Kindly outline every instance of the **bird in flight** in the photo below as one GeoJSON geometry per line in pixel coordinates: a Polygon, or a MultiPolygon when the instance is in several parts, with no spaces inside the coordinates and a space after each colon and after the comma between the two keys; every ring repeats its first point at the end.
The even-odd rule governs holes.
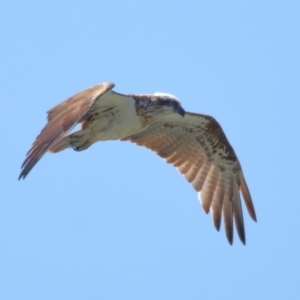
{"type": "Polygon", "coordinates": [[[71,147],[76,151],[83,151],[98,141],[114,140],[129,141],[148,148],[154,151],[168,163],[173,164],[198,193],[198,197],[205,212],[211,211],[215,228],[219,231],[222,217],[223,217],[227,239],[232,244],[234,222],[240,239],[244,245],[246,241],[240,193],[241,192],[248,212],[252,219],[256,221],[255,209],[238,158],[219,124],[213,117],[206,115],[186,112],[177,98],[173,95],[161,93],[147,94],[121,94],[113,91],[114,83],[102,83],[79,92],[48,111],[48,122],[36,139],[26,156],[19,179],[24,179],[39,160],[47,151],[55,153],[71,147]],[[68,135],[69,131],[77,124],[81,124],[81,129],[68,135]]]}

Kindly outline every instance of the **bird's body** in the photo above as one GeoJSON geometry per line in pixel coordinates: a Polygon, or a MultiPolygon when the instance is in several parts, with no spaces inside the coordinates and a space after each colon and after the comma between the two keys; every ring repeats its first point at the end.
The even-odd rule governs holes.
{"type": "Polygon", "coordinates": [[[109,90],[101,98],[101,102],[94,105],[85,117],[82,123],[82,129],[64,138],[52,148],[50,148],[50,151],[57,152],[60,146],[66,146],[62,150],[71,146],[77,149],[83,150],[87,148],[92,144],[98,141],[116,140],[121,139],[138,132],[143,129],[143,125],[141,122],[140,117],[136,115],[135,102],[132,97],[125,97],[109,90]]]}
{"type": "Polygon", "coordinates": [[[112,91],[114,85],[110,83],[104,83],[82,91],[48,111],[48,123],[37,138],[28,153],[22,167],[22,171],[18,179],[25,178],[36,163],[47,151],[56,152],[72,147],[75,151],[83,151],[97,141],[116,140],[127,140],[146,147],[154,151],[167,162],[173,164],[185,177],[199,194],[203,209],[208,213],[211,208],[215,226],[219,231],[222,214],[224,221],[227,238],[232,244],[233,236],[233,219],[235,222],[238,234],[243,243],[245,243],[245,235],[243,217],[239,191],[241,190],[250,216],[256,221],[255,211],[251,198],[238,158],[217,121],[210,116],[185,112],[177,98],[169,94],[157,93],[149,95],[124,95],[112,91]],[[79,122],[82,126],[81,130],[65,135],[79,122]]]}

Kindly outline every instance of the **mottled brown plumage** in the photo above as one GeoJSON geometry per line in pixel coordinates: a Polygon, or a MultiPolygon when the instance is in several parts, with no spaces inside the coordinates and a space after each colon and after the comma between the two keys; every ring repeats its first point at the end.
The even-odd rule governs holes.
{"type": "Polygon", "coordinates": [[[77,151],[84,150],[97,141],[117,139],[125,141],[129,141],[153,150],[167,162],[173,164],[198,193],[203,209],[207,214],[211,209],[214,225],[218,231],[223,217],[227,239],[232,245],[233,237],[233,219],[241,241],[245,244],[245,233],[240,193],[240,189],[251,218],[256,221],[255,211],[247,185],[238,158],[217,121],[211,116],[185,112],[177,99],[171,95],[158,93],[151,95],[122,95],[111,90],[115,86],[110,83],[104,83],[88,89],[75,95],[48,111],[48,123],[32,145],[22,166],[22,170],[19,178],[25,178],[36,163],[47,151],[57,152],[70,147],[77,151]],[[69,135],[65,135],[78,123],[82,124],[82,129],[69,135]]]}

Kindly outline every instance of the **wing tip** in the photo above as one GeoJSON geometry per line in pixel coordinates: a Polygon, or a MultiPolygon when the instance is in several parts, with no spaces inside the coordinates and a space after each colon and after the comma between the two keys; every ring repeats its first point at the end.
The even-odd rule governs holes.
{"type": "Polygon", "coordinates": [[[238,235],[241,241],[244,246],[246,245],[246,236],[244,230],[242,234],[238,231],[238,235]]]}
{"type": "Polygon", "coordinates": [[[25,179],[34,166],[35,166],[39,159],[38,160],[34,159],[35,160],[31,160],[27,161],[25,160],[21,168],[22,169],[18,178],[18,180],[25,179]]]}
{"type": "Polygon", "coordinates": [[[20,179],[24,180],[26,178],[27,174],[23,174],[21,173],[18,178],[18,181],[22,180],[20,179]]]}
{"type": "Polygon", "coordinates": [[[257,218],[254,206],[250,192],[244,177],[242,173],[241,172],[240,181],[240,187],[246,206],[248,212],[253,221],[257,222],[257,218]]]}
{"type": "Polygon", "coordinates": [[[213,216],[213,223],[215,228],[219,233],[221,226],[221,216],[213,216]]]}
{"type": "MultiPolygon", "coordinates": [[[[229,243],[231,246],[233,243],[233,228],[229,229],[229,228],[225,228],[226,232],[226,236],[229,243]]],[[[226,225],[224,226],[226,227],[226,225]]]]}
{"type": "MultiPolygon", "coordinates": [[[[232,247],[233,243],[233,230],[232,232],[228,232],[228,234],[226,231],[226,237],[228,242],[232,247]]],[[[238,235],[240,240],[245,247],[246,245],[246,236],[244,235],[241,236],[238,231],[238,235]]]]}
{"type": "Polygon", "coordinates": [[[22,170],[17,180],[24,179],[43,155],[54,145],[68,132],[76,125],[82,116],[88,111],[95,101],[95,94],[97,91],[99,98],[104,93],[111,89],[115,86],[114,83],[109,82],[105,82],[84,90],[72,96],[51,109],[47,111],[48,115],[48,122],[42,130],[29,150],[26,155],[26,157],[21,167],[22,170]],[[78,112],[77,103],[78,99],[86,104],[81,111],[78,112]],[[71,118],[66,120],[62,114],[68,112],[71,118]],[[70,100],[75,108],[70,112],[70,100]],[[83,97],[84,93],[88,93],[88,98],[83,97]],[[92,98],[93,101],[86,101],[92,98]],[[66,105],[68,109],[66,112],[66,105]]]}
{"type": "Polygon", "coordinates": [[[231,240],[227,237],[228,242],[230,245],[231,247],[233,244],[233,239],[231,240]]]}

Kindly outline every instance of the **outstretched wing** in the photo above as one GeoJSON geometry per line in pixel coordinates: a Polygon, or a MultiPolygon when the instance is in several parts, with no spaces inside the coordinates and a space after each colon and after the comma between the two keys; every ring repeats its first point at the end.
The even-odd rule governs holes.
{"type": "Polygon", "coordinates": [[[256,221],[256,215],[250,194],[239,162],[233,149],[229,143],[221,127],[215,119],[209,116],[190,113],[186,113],[183,118],[175,114],[155,122],[144,130],[137,134],[130,136],[125,139],[155,151],[158,155],[165,159],[166,163],[171,163],[183,174],[187,181],[191,183],[197,192],[203,208],[207,214],[211,208],[214,224],[218,231],[220,227],[222,215],[224,220],[226,235],[230,245],[233,241],[233,219],[239,236],[244,245],[246,240],[240,194],[241,190],[248,211],[252,219],[256,221]]]}
{"type": "Polygon", "coordinates": [[[36,139],[31,148],[27,153],[26,158],[22,165],[22,170],[18,179],[25,178],[41,157],[48,151],[50,147],[56,143],[73,128],[76,124],[80,123],[89,110],[102,95],[113,88],[115,84],[109,83],[103,83],[87,89],[71,97],[48,111],[48,122],[36,139]]]}

